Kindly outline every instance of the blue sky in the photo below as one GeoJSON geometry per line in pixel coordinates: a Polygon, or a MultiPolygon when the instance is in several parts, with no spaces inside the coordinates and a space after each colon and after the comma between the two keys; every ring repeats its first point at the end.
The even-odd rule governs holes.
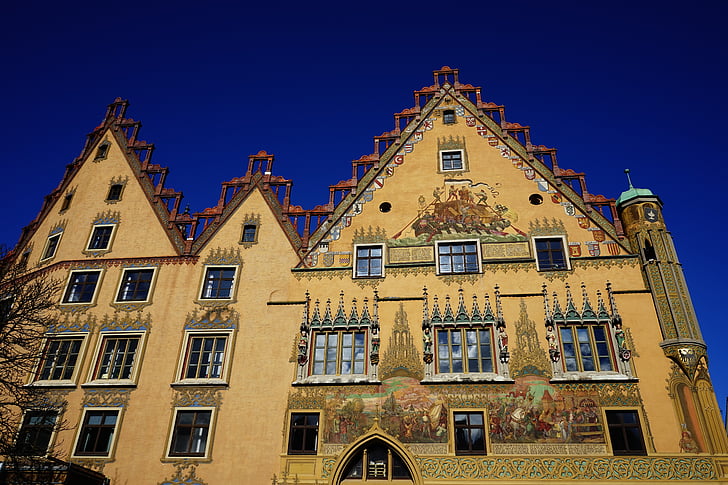
{"type": "Polygon", "coordinates": [[[724,186],[728,174],[725,145],[728,75],[725,66],[728,32],[723,23],[728,13],[728,2],[532,2],[426,3],[263,2],[252,7],[236,2],[87,3],[16,2],[5,7],[0,23],[3,115],[0,120],[3,166],[0,205],[5,208],[0,243],[12,246],[40,208],[42,200],[59,182],[66,166],[80,153],[85,135],[101,121],[106,105],[119,95],[132,103],[127,115],[143,122],[141,138],[156,144],[154,161],[172,169],[166,185],[183,191],[192,212],[217,204],[221,182],[243,174],[248,155],[263,149],[276,155],[274,173],[294,180],[292,202],[308,209],[328,201],[328,185],[350,177],[350,161],[373,151],[372,137],[393,128],[393,113],[413,105],[412,90],[432,84],[432,70],[445,65],[460,68],[462,82],[483,86],[484,100],[506,105],[507,120],[531,126],[532,142],[558,148],[559,166],[586,173],[589,192],[615,198],[628,187],[622,170],[630,167],[635,186],[650,188],[663,199],[666,220],[675,240],[709,349],[710,369],[722,410],[728,391],[728,352],[722,352],[724,303],[728,288],[723,240],[725,235],[724,186]]]}

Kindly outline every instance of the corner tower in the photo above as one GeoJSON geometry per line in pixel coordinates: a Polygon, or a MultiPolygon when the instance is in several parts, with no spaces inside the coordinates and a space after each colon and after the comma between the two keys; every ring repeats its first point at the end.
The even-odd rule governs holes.
{"type": "Polygon", "coordinates": [[[676,364],[669,383],[670,393],[683,427],[683,436],[687,433],[693,436],[702,452],[723,453],[728,449],[728,445],[707,369],[707,347],[703,339],[681,265],[678,259],[671,235],[666,226],[662,212],[662,200],[648,189],[635,188],[629,177],[629,170],[625,170],[629,181],[629,189],[621,194],[615,203],[627,237],[634,252],[639,254],[646,283],[653,297],[663,339],[660,345],[665,355],[676,364]]]}

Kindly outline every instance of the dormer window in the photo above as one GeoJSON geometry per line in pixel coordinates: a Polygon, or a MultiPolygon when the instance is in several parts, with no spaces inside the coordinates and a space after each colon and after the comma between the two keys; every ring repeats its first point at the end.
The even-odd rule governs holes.
{"type": "Polygon", "coordinates": [[[64,197],[63,202],[61,206],[60,211],[63,212],[69,209],[71,202],[73,198],[74,194],[72,191],[71,193],[69,193],[64,197]]]}
{"type": "Polygon", "coordinates": [[[112,184],[109,188],[108,195],[107,193],[106,201],[117,201],[121,200],[121,197],[124,186],[123,184],[117,184],[112,184]]]}
{"type": "Polygon", "coordinates": [[[104,159],[107,157],[110,144],[108,141],[104,141],[98,146],[96,154],[94,158],[94,160],[99,160],[104,159]]]}

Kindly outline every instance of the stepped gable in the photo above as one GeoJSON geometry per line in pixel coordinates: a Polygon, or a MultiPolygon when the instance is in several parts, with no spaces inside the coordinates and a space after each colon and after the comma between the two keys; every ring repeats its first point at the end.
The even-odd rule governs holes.
{"type": "Polygon", "coordinates": [[[222,183],[221,195],[216,206],[193,214],[183,221],[178,221],[178,226],[188,236],[193,235],[189,250],[196,255],[204,246],[246,200],[255,189],[260,190],[269,208],[273,212],[292,246],[296,250],[301,247],[301,238],[289,218],[293,214],[295,218],[300,215],[305,218],[309,211],[305,211],[299,207],[290,205],[290,198],[293,181],[271,174],[274,155],[262,150],[255,154],[249,156],[248,166],[245,175],[222,183]]]}
{"type": "Polygon", "coordinates": [[[46,218],[68,187],[83,165],[95,159],[94,151],[98,149],[107,133],[111,135],[118,144],[161,223],[165,227],[168,237],[180,255],[185,253],[185,242],[179,230],[173,223],[177,214],[183,193],[163,186],[169,172],[168,168],[151,162],[155,144],[138,139],[142,123],[125,116],[130,102],[118,97],[107,108],[104,120],[88,135],[80,154],[67,166],[63,177],[58,186],[44,198],[43,204],[36,218],[23,229],[17,248],[21,248],[30,241],[41,222],[46,218]]]}
{"type": "Polygon", "coordinates": [[[459,83],[459,70],[445,66],[433,72],[434,84],[414,91],[414,106],[394,114],[395,128],[374,137],[374,153],[352,162],[353,178],[330,187],[332,197],[329,202],[330,208],[334,202],[334,192],[340,201],[333,206],[329,223],[318,227],[309,238],[304,238],[305,249],[299,267],[305,267],[306,256],[316,251],[318,244],[338,239],[338,232],[348,225],[353,217],[361,213],[362,207],[371,197],[372,191],[382,187],[386,178],[393,176],[416,144],[432,127],[432,117],[448,99],[447,109],[454,108],[472,129],[501,151],[502,156],[509,159],[526,173],[528,180],[536,178],[551,190],[544,194],[554,202],[570,208],[574,214],[583,214],[591,221],[593,229],[600,231],[615,243],[614,247],[628,253],[632,253],[625,240],[621,222],[618,217],[614,200],[588,191],[584,173],[559,167],[555,148],[532,144],[529,126],[506,120],[504,106],[482,100],[480,87],[459,83]]]}

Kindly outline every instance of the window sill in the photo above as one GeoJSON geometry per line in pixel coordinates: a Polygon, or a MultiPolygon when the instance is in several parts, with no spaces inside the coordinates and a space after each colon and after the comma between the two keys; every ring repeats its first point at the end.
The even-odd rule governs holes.
{"type": "Polygon", "coordinates": [[[81,384],[81,388],[98,387],[136,388],[136,383],[130,379],[98,379],[81,384]]]}
{"type": "Polygon", "coordinates": [[[513,380],[498,374],[492,373],[440,373],[424,379],[421,382],[421,384],[451,382],[513,382],[513,380]]]}
{"type": "Polygon", "coordinates": [[[349,376],[335,375],[315,375],[294,382],[291,384],[295,386],[314,385],[325,385],[358,384],[381,384],[381,380],[375,380],[371,379],[366,375],[353,375],[349,376]]]}
{"type": "Polygon", "coordinates": [[[626,375],[610,371],[608,372],[566,372],[559,375],[555,375],[550,379],[553,381],[628,381],[638,381],[634,378],[626,375]]]}
{"type": "Polygon", "coordinates": [[[31,387],[76,387],[76,382],[69,380],[39,380],[31,383],[26,386],[31,387]]]}
{"type": "Polygon", "coordinates": [[[187,386],[194,387],[198,387],[202,386],[209,387],[228,387],[229,384],[223,379],[184,379],[170,383],[170,387],[183,387],[187,386]]]}
{"type": "Polygon", "coordinates": [[[209,456],[183,455],[181,454],[179,455],[167,455],[159,460],[163,463],[179,463],[181,460],[185,462],[204,463],[212,462],[212,458],[209,456]]]}

